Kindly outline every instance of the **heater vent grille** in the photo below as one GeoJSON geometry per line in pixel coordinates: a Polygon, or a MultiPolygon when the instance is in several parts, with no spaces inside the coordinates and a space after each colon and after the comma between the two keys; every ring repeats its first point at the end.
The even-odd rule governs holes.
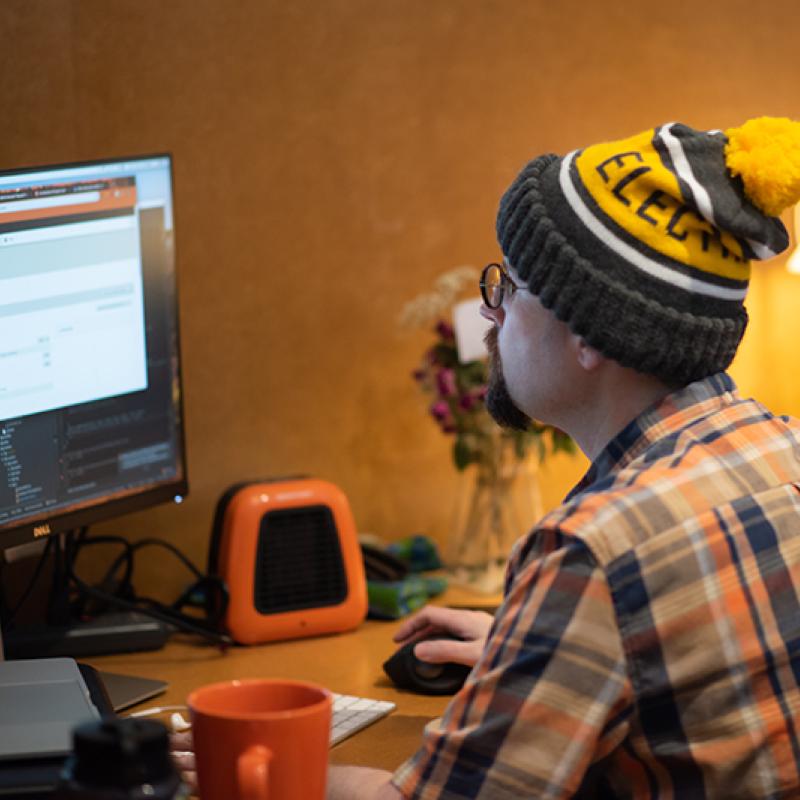
{"type": "Polygon", "coordinates": [[[339,537],[332,512],[328,506],[320,505],[291,509],[284,509],[268,512],[262,517],[259,534],[255,581],[255,607],[261,615],[336,605],[343,602],[347,596],[347,582],[339,537]]]}

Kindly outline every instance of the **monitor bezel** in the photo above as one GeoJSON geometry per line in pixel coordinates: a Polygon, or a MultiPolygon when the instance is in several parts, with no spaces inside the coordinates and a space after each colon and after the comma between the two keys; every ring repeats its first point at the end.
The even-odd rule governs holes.
{"type": "MultiPolygon", "coordinates": [[[[133,489],[130,494],[110,499],[88,500],[84,507],[27,518],[23,524],[0,528],[0,552],[57,534],[113,519],[172,501],[181,502],[189,493],[183,382],[183,358],[181,345],[178,261],[178,245],[174,246],[174,291],[173,304],[177,366],[179,443],[181,475],[172,480],[139,490],[133,489]]],[[[171,214],[173,222],[173,232],[177,231],[174,170],[174,161],[171,151],[153,153],[27,166],[0,169],[0,178],[12,175],[24,176],[31,173],[100,166],[107,164],[163,159],[167,160],[170,185],[171,214]]]]}

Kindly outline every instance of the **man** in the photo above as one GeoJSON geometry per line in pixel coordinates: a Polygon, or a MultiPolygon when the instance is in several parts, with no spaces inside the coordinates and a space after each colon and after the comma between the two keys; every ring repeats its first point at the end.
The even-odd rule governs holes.
{"type": "Polygon", "coordinates": [[[465,641],[418,644],[421,659],[475,664],[471,674],[442,717],[427,726],[419,752],[394,773],[340,766],[330,771],[329,798],[649,798],[797,798],[800,789],[800,422],[772,415],[755,401],[741,399],[726,372],[747,324],[744,301],[751,260],[767,258],[787,248],[788,235],[776,215],[800,198],[800,123],[764,118],[724,132],[701,133],[678,123],[560,157],[543,155],[526,166],[501,201],[496,228],[505,263],[487,266],[482,279],[483,315],[492,320],[489,408],[499,423],[520,427],[533,417],[568,431],[593,463],[564,503],[517,543],[509,562],[504,600],[495,617],[429,608],[400,627],[399,642],[437,629],[455,633],[465,641]]]}

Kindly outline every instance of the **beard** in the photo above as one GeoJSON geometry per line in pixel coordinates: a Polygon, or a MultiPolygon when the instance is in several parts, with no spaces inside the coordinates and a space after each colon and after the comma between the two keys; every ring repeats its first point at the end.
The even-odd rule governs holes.
{"type": "Polygon", "coordinates": [[[497,342],[498,334],[498,328],[493,326],[486,334],[484,340],[489,353],[489,374],[487,392],[485,400],[487,410],[496,423],[502,427],[522,431],[527,430],[531,424],[531,419],[516,406],[510,395],[503,375],[502,362],[497,342]]]}

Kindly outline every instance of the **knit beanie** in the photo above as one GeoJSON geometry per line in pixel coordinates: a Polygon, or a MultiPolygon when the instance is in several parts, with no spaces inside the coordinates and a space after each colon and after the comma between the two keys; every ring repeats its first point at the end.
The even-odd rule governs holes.
{"type": "Polygon", "coordinates": [[[789,237],[777,215],[800,199],[800,122],[762,117],[730,130],[702,132],[674,122],[623,140],[590,146],[561,157],[545,154],[528,163],[502,198],[497,219],[497,236],[504,255],[531,292],[576,334],[608,358],[674,385],[683,385],[725,369],[732,360],[748,322],[744,304],[752,260],[770,258],[788,247],[789,237]]]}

